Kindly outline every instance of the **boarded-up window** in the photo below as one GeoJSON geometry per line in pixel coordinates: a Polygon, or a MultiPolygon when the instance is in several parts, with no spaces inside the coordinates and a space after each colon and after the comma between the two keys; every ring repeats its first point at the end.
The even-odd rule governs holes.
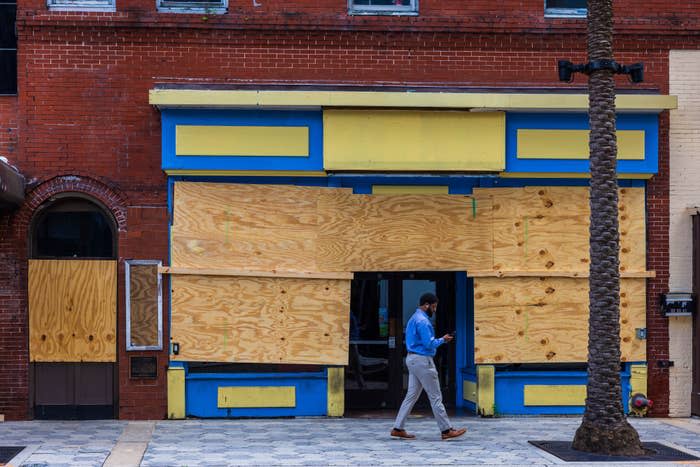
{"type": "Polygon", "coordinates": [[[127,314],[126,320],[127,332],[127,350],[162,350],[162,310],[161,277],[158,269],[162,262],[155,260],[129,260],[125,262],[126,282],[126,292],[127,314]]]}

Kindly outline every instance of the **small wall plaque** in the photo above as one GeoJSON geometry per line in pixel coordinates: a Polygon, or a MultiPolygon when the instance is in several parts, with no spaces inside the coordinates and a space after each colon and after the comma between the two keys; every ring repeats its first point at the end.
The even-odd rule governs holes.
{"type": "Polygon", "coordinates": [[[155,379],[157,376],[157,359],[155,356],[151,357],[140,357],[132,356],[130,359],[130,378],[135,379],[155,379]]]}

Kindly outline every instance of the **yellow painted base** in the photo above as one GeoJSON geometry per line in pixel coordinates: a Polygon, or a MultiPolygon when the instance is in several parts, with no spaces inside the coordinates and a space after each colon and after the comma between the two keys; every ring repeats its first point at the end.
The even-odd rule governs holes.
{"type": "Polygon", "coordinates": [[[647,395],[647,364],[641,364],[637,365],[630,365],[630,380],[631,392],[632,394],[639,393],[647,395]]]}
{"type": "Polygon", "coordinates": [[[495,413],[495,367],[491,365],[479,365],[477,368],[477,378],[478,382],[477,393],[477,410],[480,416],[493,416],[495,413]]]}
{"type": "Polygon", "coordinates": [[[470,381],[463,381],[463,399],[471,402],[476,404],[478,396],[477,391],[477,383],[470,381]]]}
{"type": "Polygon", "coordinates": [[[236,387],[218,387],[218,408],[280,408],[278,407],[292,408],[296,406],[295,391],[295,386],[240,386],[236,387]]]}
{"type": "Polygon", "coordinates": [[[524,406],[584,406],[587,392],[585,385],[524,385],[524,406]]]}
{"type": "Polygon", "coordinates": [[[177,368],[169,368],[167,371],[167,381],[168,385],[167,389],[168,403],[168,419],[185,419],[185,373],[184,368],[177,368]]]}
{"type": "Polygon", "coordinates": [[[344,414],[344,367],[332,367],[327,369],[327,376],[328,380],[327,385],[327,415],[331,417],[342,417],[344,414]]]}

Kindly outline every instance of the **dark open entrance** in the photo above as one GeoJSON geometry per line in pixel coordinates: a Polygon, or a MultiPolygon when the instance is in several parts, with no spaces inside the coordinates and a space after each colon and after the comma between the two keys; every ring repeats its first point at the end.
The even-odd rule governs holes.
{"type": "MultiPolygon", "coordinates": [[[[433,292],[439,297],[440,303],[434,319],[435,332],[438,337],[455,330],[455,274],[438,272],[394,272],[390,273],[356,273],[351,292],[350,353],[345,378],[345,398],[347,411],[382,409],[397,409],[404,397],[408,382],[408,373],[404,361],[406,354],[404,335],[405,326],[417,307],[420,295],[426,292],[433,292]]],[[[434,361],[440,375],[444,403],[448,407],[454,404],[456,386],[453,378],[455,366],[455,344],[440,346],[434,361]]],[[[430,407],[427,398],[424,393],[415,407],[430,407]]]]}
{"type": "MultiPolygon", "coordinates": [[[[55,262],[68,260],[77,261],[86,261],[111,259],[116,260],[116,227],[113,217],[105,208],[80,194],[66,193],[51,199],[39,208],[31,224],[29,250],[31,259],[55,262]]],[[[116,417],[116,381],[116,363],[97,361],[68,361],[58,358],[56,360],[44,359],[30,362],[30,401],[35,419],[107,419],[116,417]]],[[[88,294],[89,289],[76,294],[88,294]]],[[[77,293],[65,290],[61,293],[77,293]]]]}

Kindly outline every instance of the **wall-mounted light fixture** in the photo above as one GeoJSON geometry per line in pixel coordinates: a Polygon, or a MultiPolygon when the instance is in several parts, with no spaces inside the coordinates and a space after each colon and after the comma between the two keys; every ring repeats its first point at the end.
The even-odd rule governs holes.
{"type": "Polygon", "coordinates": [[[628,74],[631,82],[636,83],[643,82],[644,76],[644,67],[643,63],[636,63],[628,66],[622,65],[613,60],[602,59],[600,60],[594,60],[585,64],[574,64],[567,60],[558,60],[558,71],[560,81],[569,82],[573,82],[574,73],[582,73],[589,75],[593,72],[600,70],[610,70],[614,73],[619,74],[628,74]]]}

